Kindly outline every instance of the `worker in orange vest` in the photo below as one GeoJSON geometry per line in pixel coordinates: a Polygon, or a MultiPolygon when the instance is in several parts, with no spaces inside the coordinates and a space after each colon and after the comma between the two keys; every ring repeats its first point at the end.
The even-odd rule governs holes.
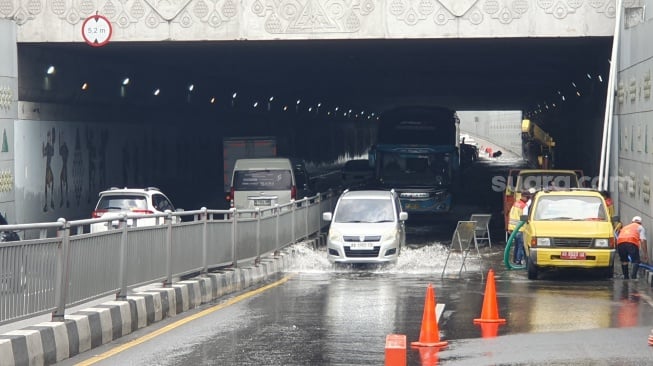
{"type": "MultiPolygon", "coordinates": [[[[509,214],[509,218],[508,231],[511,232],[515,230],[516,226],[520,221],[520,217],[527,214],[530,206],[531,200],[536,191],[534,188],[530,188],[522,192],[520,199],[514,202],[509,214]]],[[[515,234],[514,241],[515,245],[513,255],[513,262],[519,265],[523,264],[523,262],[525,255],[523,237],[523,227],[521,227],[519,231],[515,234]]]]}
{"type": "Polygon", "coordinates": [[[617,241],[617,249],[620,259],[624,279],[629,279],[629,258],[633,265],[630,278],[635,279],[637,278],[640,260],[640,249],[642,250],[644,262],[648,262],[648,254],[646,236],[645,230],[641,223],[642,220],[640,216],[634,216],[631,223],[620,229],[617,241]]]}

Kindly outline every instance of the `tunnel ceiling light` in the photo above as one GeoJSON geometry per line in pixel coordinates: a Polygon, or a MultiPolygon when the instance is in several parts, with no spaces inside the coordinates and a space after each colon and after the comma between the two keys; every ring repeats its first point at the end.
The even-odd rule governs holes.
{"type": "Polygon", "coordinates": [[[194,84],[190,84],[188,87],[188,91],[191,92],[194,90],[194,84]]]}
{"type": "Polygon", "coordinates": [[[566,101],[566,99],[564,95],[561,97],[562,101],[566,101]]]}
{"type": "Polygon", "coordinates": [[[55,66],[51,65],[47,68],[46,73],[48,75],[54,75],[56,72],[56,70],[55,66]]]}
{"type": "Polygon", "coordinates": [[[234,92],[232,95],[232,99],[235,99],[237,96],[237,92],[234,92]]]}
{"type": "Polygon", "coordinates": [[[81,87],[81,90],[85,91],[88,90],[89,86],[89,84],[85,82],[84,82],[81,87]]]}
{"type": "Polygon", "coordinates": [[[158,88],[157,88],[153,91],[153,95],[156,96],[158,96],[160,94],[161,90],[158,88]]]}
{"type": "Polygon", "coordinates": [[[581,95],[582,94],[578,91],[577,90],[576,94],[579,98],[581,95]]]}
{"type": "Polygon", "coordinates": [[[603,82],[603,79],[601,75],[598,75],[598,78],[599,82],[603,82]]]}
{"type": "Polygon", "coordinates": [[[269,102],[275,101],[274,100],[274,96],[270,96],[272,97],[269,97],[269,100],[268,98],[269,102]]]}
{"type": "Polygon", "coordinates": [[[571,82],[572,86],[575,88],[577,88],[577,84],[576,86],[575,82],[571,82]]]}
{"type": "Polygon", "coordinates": [[[320,102],[319,103],[318,101],[317,106],[319,109],[322,105],[322,103],[320,102]]]}
{"type": "Polygon", "coordinates": [[[588,73],[586,74],[587,78],[591,80],[592,78],[590,74],[588,73]]]}
{"type": "Polygon", "coordinates": [[[296,102],[297,106],[298,105],[301,103],[301,99],[298,99],[296,102]]]}
{"type": "Polygon", "coordinates": [[[312,107],[308,107],[308,112],[312,112],[312,107]]]}
{"type": "Polygon", "coordinates": [[[130,79],[131,78],[127,77],[123,79],[122,84],[124,86],[125,86],[129,85],[130,81],[130,79]]]}
{"type": "Polygon", "coordinates": [[[253,103],[253,107],[256,108],[258,107],[258,101],[256,101],[253,103]]]}
{"type": "Polygon", "coordinates": [[[337,105],[334,110],[337,112],[339,109],[339,108],[337,105]]]}
{"type": "Polygon", "coordinates": [[[288,106],[286,104],[283,108],[283,111],[287,111],[288,110],[288,106]]]}
{"type": "Polygon", "coordinates": [[[216,103],[216,99],[215,97],[211,97],[210,102],[211,104],[215,104],[216,103]]]}

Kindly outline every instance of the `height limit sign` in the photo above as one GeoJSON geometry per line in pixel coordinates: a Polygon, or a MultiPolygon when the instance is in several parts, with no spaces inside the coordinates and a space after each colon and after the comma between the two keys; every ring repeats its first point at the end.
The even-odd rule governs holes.
{"type": "Polygon", "coordinates": [[[108,43],[112,34],[112,27],[110,21],[104,16],[95,14],[85,19],[82,25],[82,35],[87,44],[94,47],[99,47],[108,43]]]}

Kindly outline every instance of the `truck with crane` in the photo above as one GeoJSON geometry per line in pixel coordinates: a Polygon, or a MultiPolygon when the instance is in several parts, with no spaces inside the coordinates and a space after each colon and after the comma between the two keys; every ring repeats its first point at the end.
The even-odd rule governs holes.
{"type": "Polygon", "coordinates": [[[538,169],[554,169],[554,154],[555,142],[551,136],[536,124],[528,119],[523,119],[521,126],[522,148],[522,153],[523,157],[531,168],[538,169]]]}

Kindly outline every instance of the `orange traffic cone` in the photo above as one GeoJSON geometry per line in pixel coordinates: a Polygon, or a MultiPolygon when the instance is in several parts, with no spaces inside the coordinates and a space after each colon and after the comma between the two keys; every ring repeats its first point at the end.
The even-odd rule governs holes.
{"type": "Polygon", "coordinates": [[[438,325],[436,316],[434,291],[431,284],[428,284],[423,314],[423,318],[421,328],[419,341],[411,342],[411,347],[443,347],[449,343],[445,341],[440,341],[438,325]]]}
{"type": "Polygon", "coordinates": [[[482,308],[481,318],[474,319],[474,323],[488,322],[501,323],[505,323],[507,320],[499,318],[495,285],[494,272],[492,268],[488,272],[488,276],[486,286],[483,304],[483,310],[482,308]]]}
{"type": "Polygon", "coordinates": [[[497,337],[498,333],[498,329],[501,324],[496,322],[482,322],[477,324],[481,327],[481,334],[482,338],[493,338],[497,337]]]}

